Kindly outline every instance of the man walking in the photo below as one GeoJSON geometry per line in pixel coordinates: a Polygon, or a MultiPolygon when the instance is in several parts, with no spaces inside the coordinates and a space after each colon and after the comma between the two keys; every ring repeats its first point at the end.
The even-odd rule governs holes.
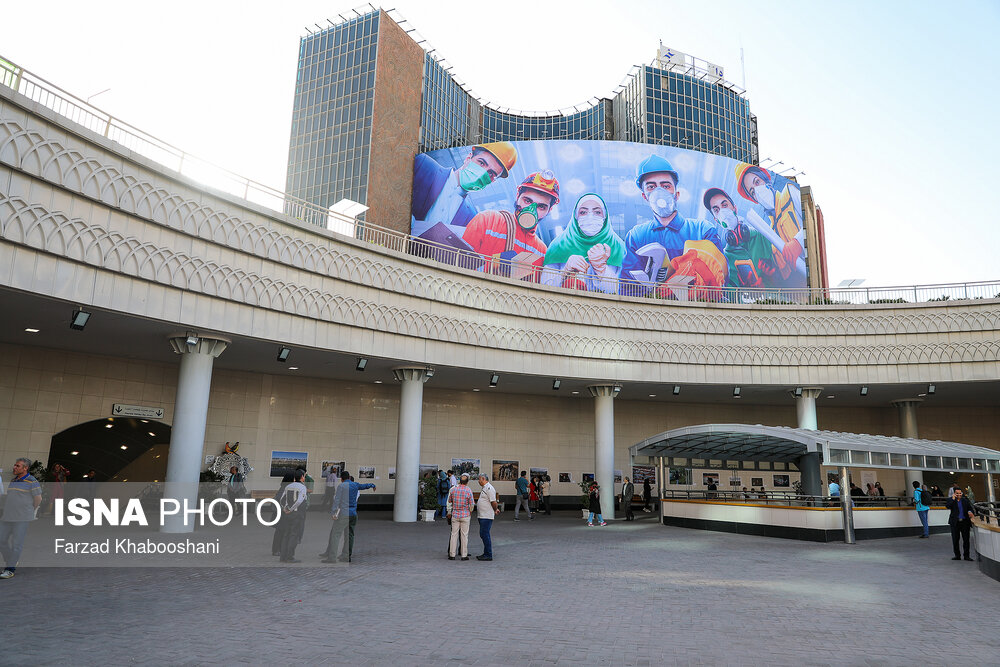
{"type": "Polygon", "coordinates": [[[961,535],[965,561],[973,561],[970,555],[970,536],[971,522],[974,515],[972,504],[968,499],[963,497],[963,491],[959,488],[955,488],[951,497],[946,503],[946,507],[950,510],[949,523],[951,530],[954,555],[953,560],[962,560],[959,550],[959,536],[961,535]]]}
{"type": "Polygon", "coordinates": [[[621,496],[621,500],[625,513],[625,521],[634,521],[634,515],[632,507],[632,501],[634,494],[634,486],[628,477],[625,477],[621,496]]]}
{"type": "Polygon", "coordinates": [[[515,505],[514,520],[515,522],[519,521],[519,511],[522,504],[527,512],[529,520],[534,520],[529,505],[529,484],[526,476],[527,472],[522,470],[515,484],[517,496],[515,505]]]}
{"type": "Polygon", "coordinates": [[[29,522],[34,520],[38,509],[42,501],[42,493],[40,485],[36,479],[27,472],[32,462],[27,458],[18,458],[12,468],[12,478],[7,487],[7,496],[0,522],[0,552],[4,558],[5,568],[0,574],[0,579],[8,579],[13,577],[21,555],[29,522]]]}
{"type": "Polygon", "coordinates": [[[323,563],[330,563],[347,562],[342,553],[348,548],[347,533],[349,529],[350,495],[350,474],[344,470],[341,474],[341,482],[336,491],[331,512],[331,518],[333,522],[329,536],[327,550],[320,555],[323,563]]]}
{"type": "Polygon", "coordinates": [[[280,561],[287,563],[296,563],[301,562],[294,558],[296,547],[302,535],[306,516],[306,499],[309,493],[303,482],[305,473],[298,469],[294,474],[294,481],[286,486],[279,501],[282,508],[282,515],[281,520],[280,561]]]}
{"type": "Polygon", "coordinates": [[[921,488],[920,482],[915,480],[912,484],[914,490],[913,495],[914,505],[919,518],[921,522],[923,531],[920,538],[929,538],[929,524],[928,519],[930,498],[930,494],[926,490],[921,488]]]}
{"type": "Polygon", "coordinates": [[[455,560],[459,539],[461,544],[461,560],[469,560],[468,551],[468,535],[474,496],[468,486],[469,476],[466,472],[460,476],[459,485],[451,488],[447,499],[447,515],[451,522],[451,534],[448,560],[455,560]]]}
{"type": "Polygon", "coordinates": [[[483,543],[483,554],[477,556],[477,560],[484,561],[493,561],[491,534],[491,529],[495,516],[500,513],[496,491],[485,474],[480,474],[478,480],[481,487],[481,491],[476,508],[480,529],[480,536],[483,543]]]}

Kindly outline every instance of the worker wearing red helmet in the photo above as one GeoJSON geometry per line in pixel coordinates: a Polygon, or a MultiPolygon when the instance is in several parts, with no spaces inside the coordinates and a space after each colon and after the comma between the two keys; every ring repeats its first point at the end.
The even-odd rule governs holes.
{"type": "Polygon", "coordinates": [[[546,245],[537,234],[539,223],[559,201],[559,183],[552,171],[546,170],[529,174],[517,189],[514,211],[485,211],[478,214],[469,222],[462,239],[486,260],[479,270],[506,275],[524,273],[524,279],[538,282],[538,272],[546,251],[546,245]],[[528,264],[533,268],[526,273],[517,268],[528,264]],[[517,263],[512,270],[510,261],[517,263]]]}

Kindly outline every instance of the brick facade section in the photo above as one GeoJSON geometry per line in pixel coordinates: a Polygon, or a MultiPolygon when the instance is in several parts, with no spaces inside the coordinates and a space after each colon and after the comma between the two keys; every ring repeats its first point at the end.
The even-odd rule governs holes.
{"type": "Polygon", "coordinates": [[[385,13],[381,11],[378,40],[367,197],[368,212],[365,219],[369,222],[405,233],[410,232],[410,220],[413,160],[418,149],[424,55],[422,49],[385,13]]]}

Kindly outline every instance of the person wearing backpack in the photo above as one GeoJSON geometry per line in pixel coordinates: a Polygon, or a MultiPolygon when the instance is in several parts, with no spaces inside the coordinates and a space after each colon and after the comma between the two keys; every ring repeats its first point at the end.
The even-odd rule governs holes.
{"type": "Polygon", "coordinates": [[[912,483],[914,491],[913,498],[915,507],[923,528],[923,533],[919,536],[922,538],[929,538],[929,532],[928,516],[931,502],[931,494],[924,488],[922,488],[920,482],[914,480],[912,483]]]}
{"type": "Polygon", "coordinates": [[[438,488],[437,487],[438,505],[439,507],[435,515],[436,516],[440,515],[440,518],[444,518],[446,514],[447,501],[452,484],[450,482],[444,471],[439,471],[438,488]]]}

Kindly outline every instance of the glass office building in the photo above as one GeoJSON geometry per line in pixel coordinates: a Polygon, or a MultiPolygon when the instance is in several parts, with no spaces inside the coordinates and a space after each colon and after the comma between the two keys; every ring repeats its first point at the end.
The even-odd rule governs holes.
{"type": "Polygon", "coordinates": [[[634,67],[615,93],[562,112],[519,112],[485,103],[469,92],[431,52],[427,52],[386,12],[381,9],[337,21],[301,39],[290,142],[286,187],[288,194],[326,208],[344,198],[370,206],[366,220],[401,231],[408,231],[409,186],[399,182],[400,164],[410,165],[416,153],[487,142],[554,139],[626,141],[678,147],[726,156],[745,162],[758,163],[756,120],[741,89],[717,77],[696,69],[679,71],[656,58],[651,65],[634,67]],[[375,143],[390,135],[394,139],[379,151],[375,143]],[[390,186],[395,190],[391,198],[381,191],[390,186]]]}

